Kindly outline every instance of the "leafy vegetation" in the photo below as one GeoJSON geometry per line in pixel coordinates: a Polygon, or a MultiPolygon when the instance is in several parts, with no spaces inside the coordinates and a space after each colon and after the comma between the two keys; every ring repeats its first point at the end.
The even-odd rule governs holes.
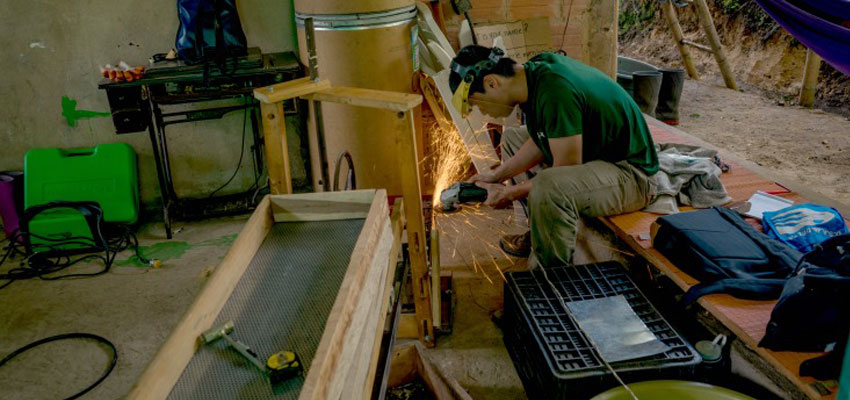
{"type": "Polygon", "coordinates": [[[660,7],[657,0],[620,0],[620,12],[618,21],[619,35],[622,37],[629,37],[637,33],[647,30],[653,25],[656,14],[660,15],[660,7]]]}
{"type": "MultiPolygon", "coordinates": [[[[776,32],[778,26],[758,5],[754,0],[708,0],[710,8],[718,10],[729,19],[741,18],[749,31],[762,35],[762,39],[766,40],[776,32]]],[[[661,16],[660,4],[659,0],[620,0],[620,11],[618,23],[620,38],[628,38],[650,28],[661,16]]]]}

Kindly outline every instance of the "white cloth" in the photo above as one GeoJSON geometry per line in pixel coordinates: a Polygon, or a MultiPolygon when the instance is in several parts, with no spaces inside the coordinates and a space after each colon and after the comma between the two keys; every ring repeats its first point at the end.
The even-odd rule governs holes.
{"type": "Polygon", "coordinates": [[[644,211],[662,214],[670,214],[679,212],[678,204],[691,206],[697,208],[706,208],[725,204],[733,200],[728,195],[720,179],[722,171],[714,162],[716,151],[695,146],[679,144],[667,143],[656,146],[659,162],[659,172],[649,178],[650,182],[655,186],[655,195],[650,204],[644,211]]]}

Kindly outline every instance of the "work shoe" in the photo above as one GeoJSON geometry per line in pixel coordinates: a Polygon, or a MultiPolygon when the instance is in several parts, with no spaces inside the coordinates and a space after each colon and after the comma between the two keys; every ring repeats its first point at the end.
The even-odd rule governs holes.
{"type": "Polygon", "coordinates": [[[531,246],[530,231],[528,231],[523,234],[515,235],[508,235],[502,236],[499,243],[501,248],[507,253],[516,257],[528,257],[531,252],[531,246]]]}

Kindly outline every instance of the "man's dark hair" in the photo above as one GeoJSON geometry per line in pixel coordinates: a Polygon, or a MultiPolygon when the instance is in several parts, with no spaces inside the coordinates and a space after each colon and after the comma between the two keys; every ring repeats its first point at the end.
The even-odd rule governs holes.
{"type": "MultiPolygon", "coordinates": [[[[483,82],[483,77],[488,74],[497,74],[506,77],[511,77],[515,75],[514,66],[517,62],[512,59],[507,57],[502,57],[493,69],[482,71],[471,83],[469,94],[479,92],[484,93],[483,82]]],[[[468,45],[461,49],[454,59],[454,61],[463,66],[474,65],[480,61],[487,60],[491,52],[491,48],[478,45],[468,45]]],[[[454,92],[460,84],[462,78],[458,73],[451,71],[449,79],[450,89],[454,92]]]]}

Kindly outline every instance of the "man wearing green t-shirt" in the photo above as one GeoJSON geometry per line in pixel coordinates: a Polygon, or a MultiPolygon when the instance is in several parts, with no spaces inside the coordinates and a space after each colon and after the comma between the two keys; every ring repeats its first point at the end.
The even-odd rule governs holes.
{"type": "Polygon", "coordinates": [[[544,52],[521,65],[506,57],[500,49],[471,45],[462,49],[452,62],[450,84],[453,94],[452,104],[465,116],[474,106],[491,117],[508,117],[518,104],[524,115],[525,128],[505,128],[502,139],[502,164],[491,171],[481,171],[470,180],[488,191],[486,204],[496,208],[509,207],[514,201],[528,199],[531,233],[503,237],[499,245],[513,255],[526,256],[532,251],[541,265],[546,267],[571,264],[579,218],[613,215],[642,209],[650,202],[653,190],[647,178],[658,171],[657,155],[646,123],[637,105],[620,86],[598,70],[568,57],[544,52]],[[537,172],[530,179],[512,186],[503,186],[502,182],[528,172],[537,172]]]}

